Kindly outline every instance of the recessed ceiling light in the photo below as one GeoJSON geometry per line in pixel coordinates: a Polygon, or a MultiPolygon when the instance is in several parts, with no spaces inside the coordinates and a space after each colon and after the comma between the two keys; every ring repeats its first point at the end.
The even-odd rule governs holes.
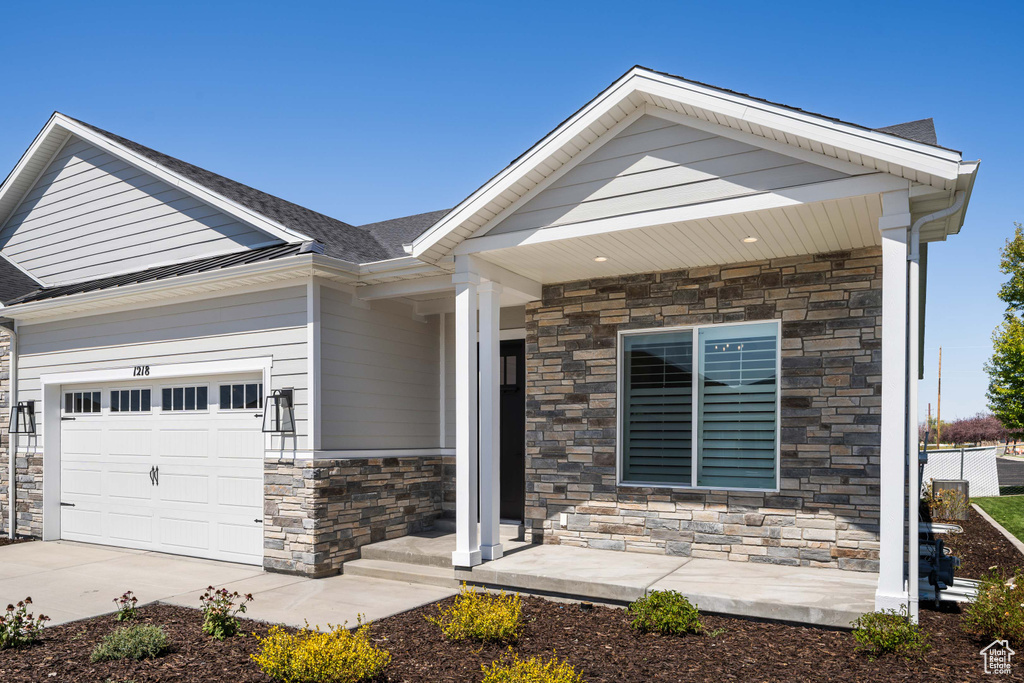
{"type": "Polygon", "coordinates": [[[747,236],[749,237],[745,237],[742,241],[745,243],[754,243],[758,241],[758,238],[753,236],[747,236]]]}
{"type": "Polygon", "coordinates": [[[597,256],[592,259],[596,262],[604,262],[608,260],[608,258],[604,256],[597,256]]]}

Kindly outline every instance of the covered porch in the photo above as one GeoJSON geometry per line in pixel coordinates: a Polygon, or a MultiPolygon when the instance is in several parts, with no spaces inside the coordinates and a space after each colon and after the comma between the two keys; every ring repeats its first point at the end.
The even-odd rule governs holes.
{"type": "Polygon", "coordinates": [[[442,529],[363,546],[361,559],[344,564],[344,574],[453,588],[463,582],[495,589],[625,605],[654,590],[677,590],[702,610],[707,612],[845,628],[857,617],[873,609],[877,575],[837,570],[730,562],[725,560],[617,552],[556,545],[536,545],[519,540],[516,526],[502,525],[501,534],[504,557],[470,568],[453,568],[451,562],[457,543],[455,533],[442,529]]]}

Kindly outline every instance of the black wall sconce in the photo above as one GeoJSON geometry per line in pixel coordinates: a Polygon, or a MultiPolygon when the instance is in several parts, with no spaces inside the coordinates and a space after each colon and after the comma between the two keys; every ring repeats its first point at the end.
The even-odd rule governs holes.
{"type": "Polygon", "coordinates": [[[264,416],[262,429],[263,433],[295,433],[295,428],[292,389],[272,390],[271,395],[266,398],[264,408],[264,416]]]}
{"type": "Polygon", "coordinates": [[[34,401],[19,401],[12,411],[9,429],[9,434],[25,434],[36,435],[36,423],[35,416],[34,401]]]}

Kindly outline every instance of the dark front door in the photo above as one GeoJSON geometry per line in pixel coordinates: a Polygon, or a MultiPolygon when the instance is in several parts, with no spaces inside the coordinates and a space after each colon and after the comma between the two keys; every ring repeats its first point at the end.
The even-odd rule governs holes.
{"type": "Polygon", "coordinates": [[[510,520],[522,520],[524,515],[525,493],[525,344],[524,340],[500,341],[500,365],[499,369],[500,389],[500,473],[501,483],[500,518],[510,520]]]}

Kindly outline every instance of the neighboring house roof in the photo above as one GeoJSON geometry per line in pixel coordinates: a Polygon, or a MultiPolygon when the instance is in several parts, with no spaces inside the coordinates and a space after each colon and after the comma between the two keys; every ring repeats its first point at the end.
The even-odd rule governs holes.
{"type": "MultiPolygon", "coordinates": [[[[7,305],[26,303],[83,293],[115,288],[123,286],[212,271],[230,267],[278,259],[305,253],[323,253],[323,245],[315,242],[274,245],[246,251],[146,269],[141,271],[55,287],[40,288],[33,281],[31,290],[22,293],[9,301],[0,295],[7,305]]],[[[8,275],[5,268],[0,268],[0,292],[7,287],[8,275]]],[[[7,268],[16,269],[8,264],[7,268]]]]}
{"type": "Polygon", "coordinates": [[[918,120],[902,123],[875,129],[876,131],[898,136],[898,137],[931,145],[938,146],[936,132],[932,117],[918,120]]]}
{"type": "Polygon", "coordinates": [[[39,289],[39,284],[5,258],[0,255],[0,301],[5,303],[39,289]]]}
{"type": "Polygon", "coordinates": [[[177,174],[286,227],[321,242],[326,248],[326,255],[354,263],[371,262],[388,259],[394,245],[386,245],[372,235],[349,224],[269,194],[137,143],[80,120],[67,117],[94,132],[124,147],[177,174]]]}
{"type": "Polygon", "coordinates": [[[358,226],[358,228],[369,232],[388,249],[390,258],[399,258],[407,255],[404,249],[404,244],[411,244],[414,239],[448,213],[451,209],[445,209],[358,226]]]}

